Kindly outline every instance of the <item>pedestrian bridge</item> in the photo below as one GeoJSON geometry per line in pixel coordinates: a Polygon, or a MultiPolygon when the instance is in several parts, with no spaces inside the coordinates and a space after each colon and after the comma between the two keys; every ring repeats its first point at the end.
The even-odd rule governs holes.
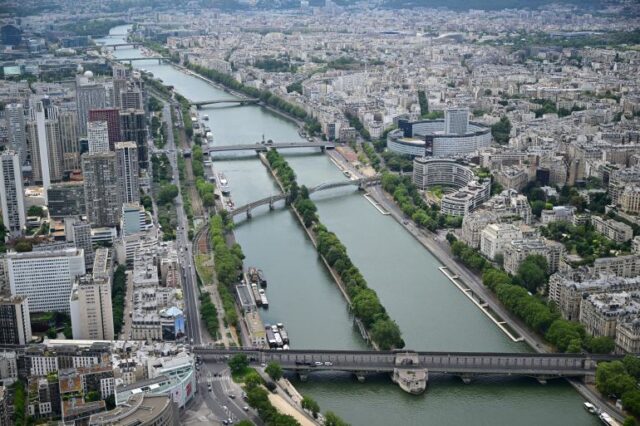
{"type": "Polygon", "coordinates": [[[219,152],[246,151],[265,152],[271,149],[279,149],[277,150],[296,148],[319,148],[322,150],[335,148],[335,144],[331,142],[304,142],[299,142],[284,143],[270,144],[265,144],[259,143],[251,144],[229,145],[220,145],[208,148],[207,153],[211,155],[211,154],[219,152]]]}
{"type": "Polygon", "coordinates": [[[240,353],[245,354],[252,363],[266,363],[275,361],[285,369],[297,372],[304,379],[313,372],[326,370],[350,372],[357,375],[361,381],[367,373],[391,373],[394,381],[409,393],[416,393],[421,389],[423,380],[425,388],[429,373],[449,374],[460,377],[465,383],[469,383],[473,377],[485,375],[533,377],[543,383],[548,379],[576,377],[592,379],[595,374],[597,362],[621,359],[616,355],[569,354],[505,353],[447,352],[385,351],[295,350],[278,351],[263,349],[216,349],[200,346],[192,348],[194,352],[199,355],[206,361],[224,361],[229,357],[240,353]]]}
{"type": "MultiPolygon", "coordinates": [[[[349,186],[357,186],[363,189],[367,186],[378,183],[381,179],[379,175],[373,177],[363,178],[324,183],[307,189],[310,194],[335,188],[349,186]]],[[[287,199],[290,195],[290,193],[286,193],[282,194],[277,194],[240,206],[239,207],[229,211],[231,216],[236,216],[243,213],[247,213],[247,217],[251,217],[252,210],[263,205],[269,205],[269,209],[273,209],[275,203],[287,199]]]]}

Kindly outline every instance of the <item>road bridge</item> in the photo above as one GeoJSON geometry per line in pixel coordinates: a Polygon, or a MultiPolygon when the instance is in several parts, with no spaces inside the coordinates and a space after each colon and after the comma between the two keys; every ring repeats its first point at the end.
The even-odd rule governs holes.
{"type": "Polygon", "coordinates": [[[297,372],[303,380],[311,373],[318,371],[343,371],[356,374],[361,381],[367,373],[392,373],[392,379],[408,392],[417,393],[426,386],[429,373],[448,374],[460,377],[465,383],[469,383],[473,377],[487,375],[532,377],[544,384],[548,379],[577,377],[592,380],[595,374],[597,362],[621,359],[618,355],[569,354],[509,353],[445,352],[387,351],[294,350],[279,351],[263,349],[235,349],[223,350],[204,347],[194,347],[193,351],[202,357],[204,361],[222,361],[236,354],[245,354],[252,363],[267,363],[275,360],[284,369],[297,372]]]}
{"type": "Polygon", "coordinates": [[[223,104],[236,103],[242,105],[257,103],[261,100],[257,98],[240,98],[238,99],[219,99],[207,100],[203,101],[191,102],[192,105],[196,106],[196,108],[201,109],[201,107],[206,105],[223,104]]]}
{"type": "Polygon", "coordinates": [[[171,61],[171,58],[162,56],[160,57],[155,56],[153,57],[142,57],[120,58],[113,58],[114,61],[119,62],[125,62],[129,63],[130,66],[132,62],[137,61],[142,61],[157,60],[159,65],[160,64],[166,61],[171,61]]]}
{"type": "MultiPolygon", "coordinates": [[[[380,176],[371,177],[323,183],[314,187],[308,188],[309,195],[310,194],[335,188],[349,186],[358,186],[359,189],[363,189],[367,186],[381,182],[380,181],[380,176]]],[[[273,209],[276,202],[282,201],[288,199],[291,193],[285,193],[283,194],[275,194],[238,207],[230,211],[231,216],[236,216],[245,212],[247,216],[250,219],[252,210],[263,205],[268,205],[270,209],[273,209]]]]}
{"type": "Polygon", "coordinates": [[[117,50],[118,47],[123,47],[136,48],[144,45],[142,43],[134,42],[127,42],[125,43],[107,44],[103,44],[99,46],[105,48],[113,48],[113,50],[117,50]]]}
{"type": "Polygon", "coordinates": [[[240,151],[246,151],[265,152],[271,149],[276,149],[307,148],[319,148],[323,151],[326,149],[333,149],[336,145],[332,142],[306,142],[302,141],[300,142],[294,142],[271,144],[262,143],[231,145],[220,145],[208,148],[209,149],[205,151],[210,155],[214,153],[240,151]]]}

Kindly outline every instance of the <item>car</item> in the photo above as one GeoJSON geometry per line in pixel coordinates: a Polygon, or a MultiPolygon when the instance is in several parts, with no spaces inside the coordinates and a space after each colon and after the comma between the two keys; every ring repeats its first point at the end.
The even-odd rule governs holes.
{"type": "Polygon", "coordinates": [[[266,363],[262,362],[264,363],[261,363],[261,367],[264,367],[262,368],[266,367],[266,363]]]}
{"type": "Polygon", "coordinates": [[[244,411],[249,411],[249,407],[245,405],[243,408],[244,411]]]}
{"type": "Polygon", "coordinates": [[[222,423],[225,425],[228,425],[229,423],[229,421],[225,419],[225,421],[224,419],[222,423]]]}
{"type": "Polygon", "coordinates": [[[326,361],[328,362],[324,362],[324,365],[327,366],[331,366],[333,365],[332,362],[326,361]]]}
{"type": "Polygon", "coordinates": [[[322,362],[316,361],[315,364],[315,366],[322,366],[323,364],[322,362]]]}
{"type": "Polygon", "coordinates": [[[211,392],[212,392],[212,386],[210,385],[208,385],[208,391],[211,392]]]}
{"type": "Polygon", "coordinates": [[[403,224],[406,225],[410,224],[409,223],[409,221],[407,220],[403,220],[403,224]]]}
{"type": "Polygon", "coordinates": [[[235,394],[231,393],[230,395],[229,393],[229,398],[234,399],[235,399],[235,394]]]}

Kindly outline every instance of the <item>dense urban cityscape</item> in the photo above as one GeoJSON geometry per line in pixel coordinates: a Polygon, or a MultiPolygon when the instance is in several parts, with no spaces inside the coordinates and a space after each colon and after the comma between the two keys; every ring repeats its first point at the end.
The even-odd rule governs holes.
{"type": "Polygon", "coordinates": [[[385,0],[110,0],[104,1],[28,0],[0,5],[0,426],[42,424],[79,425],[458,425],[640,425],[640,3],[632,0],[499,0],[495,1],[385,0]]]}

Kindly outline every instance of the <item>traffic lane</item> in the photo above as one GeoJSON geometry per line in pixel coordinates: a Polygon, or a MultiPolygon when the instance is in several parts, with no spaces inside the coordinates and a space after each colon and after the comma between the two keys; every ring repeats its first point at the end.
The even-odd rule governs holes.
{"type": "Polygon", "coordinates": [[[229,369],[223,364],[219,364],[215,366],[206,366],[206,364],[201,364],[201,371],[206,371],[207,383],[207,388],[210,383],[212,391],[209,393],[214,395],[216,400],[220,402],[223,407],[234,421],[245,419],[249,419],[255,423],[258,419],[254,412],[244,410],[247,405],[242,398],[242,389],[231,380],[229,369]],[[234,395],[232,399],[230,395],[234,395]]]}

